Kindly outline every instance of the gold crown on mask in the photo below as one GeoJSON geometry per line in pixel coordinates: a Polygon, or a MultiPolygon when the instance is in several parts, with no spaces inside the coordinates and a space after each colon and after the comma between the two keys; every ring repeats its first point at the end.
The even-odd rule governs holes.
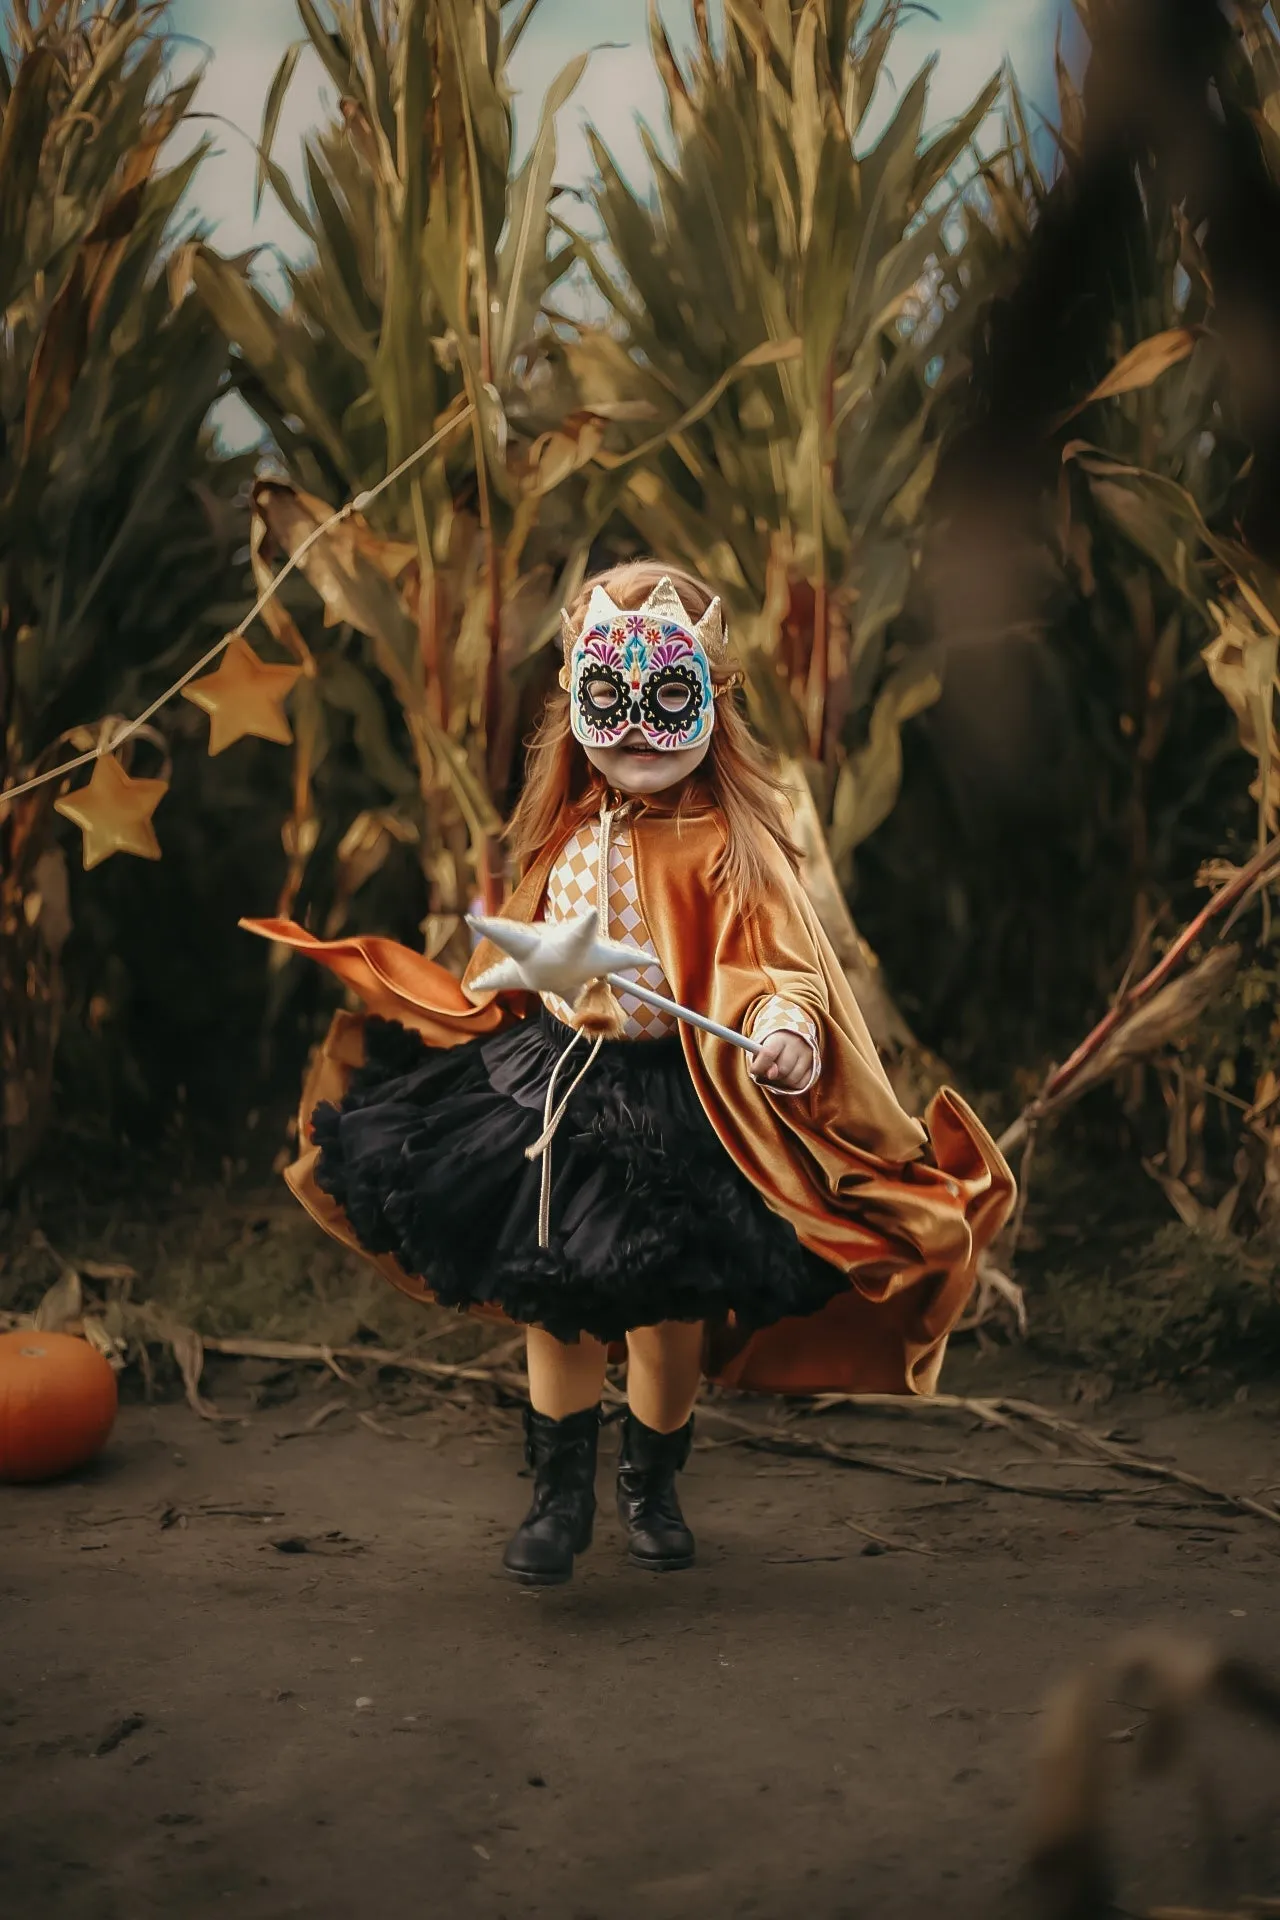
{"type": "MultiPolygon", "coordinates": [[[[639,609],[619,608],[603,586],[597,585],[593,591],[580,627],[583,632],[635,613],[676,623],[692,635],[702,648],[713,668],[724,665],[728,657],[728,646],[720,598],[715,598],[701,619],[695,624],[671,580],[664,576],[639,609]]],[[[561,615],[564,656],[567,669],[576,637],[566,608],[561,615]]]]}

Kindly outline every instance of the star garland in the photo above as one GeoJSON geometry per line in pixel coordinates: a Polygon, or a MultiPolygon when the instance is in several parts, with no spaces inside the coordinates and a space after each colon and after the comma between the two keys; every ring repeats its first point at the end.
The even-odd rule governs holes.
{"type": "Polygon", "coordinates": [[[97,744],[70,760],[0,791],[0,814],[16,798],[91,765],[88,782],[64,793],[54,802],[55,810],[81,828],[83,866],[89,871],[118,852],[156,861],[163,855],[152,818],[169,788],[168,777],[142,778],[131,775],[118,757],[121,747],[145,729],[154,715],[180,694],[209,716],[208,752],[215,756],[247,736],[287,745],[294,739],[284,705],[305,668],[262,661],[245,637],[248,629],[311,550],[332,528],[365,509],[385,490],[469,420],[474,410],[469,403],[380,481],[335,511],[303,540],[268,583],[245,618],[140,714],[117,729],[108,718],[97,723],[97,744]]]}
{"type": "Polygon", "coordinates": [[[89,871],[117,852],[127,852],[143,859],[160,860],[162,851],[151,818],[168,789],[167,779],[131,777],[112,754],[98,759],[87,785],[56,800],[54,809],[80,827],[83,835],[83,865],[89,871]]]}
{"type": "Polygon", "coordinates": [[[251,736],[281,744],[292,744],[293,734],[282,704],[303,672],[301,667],[269,665],[261,661],[246,641],[238,635],[231,638],[218,670],[183,689],[183,697],[205,711],[210,719],[209,754],[214,757],[243,737],[251,736]]]}

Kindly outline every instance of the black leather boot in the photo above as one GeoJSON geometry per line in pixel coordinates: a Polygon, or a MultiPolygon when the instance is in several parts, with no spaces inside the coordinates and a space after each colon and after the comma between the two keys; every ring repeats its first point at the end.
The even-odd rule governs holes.
{"type": "Polygon", "coordinates": [[[695,1563],[695,1541],[683,1518],[675,1487],[675,1476],[687,1462],[692,1443],[693,1419],[675,1433],[661,1434],[647,1427],[628,1410],[624,1420],[618,1465],[617,1500],[619,1517],[629,1536],[628,1560],[635,1566],[654,1571],[685,1570],[695,1563]]]}
{"type": "Polygon", "coordinates": [[[506,1549],[502,1563],[509,1574],[526,1585],[550,1585],[566,1583],[572,1576],[575,1556],[591,1546],[596,1500],[594,1487],[600,1424],[599,1405],[558,1421],[538,1413],[530,1406],[525,1409],[526,1462],[534,1471],[535,1491],[528,1514],[506,1549]]]}

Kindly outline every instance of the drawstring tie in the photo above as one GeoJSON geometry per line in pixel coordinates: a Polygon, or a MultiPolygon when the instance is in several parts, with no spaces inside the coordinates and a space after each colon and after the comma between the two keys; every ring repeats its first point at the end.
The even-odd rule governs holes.
{"type": "MultiPolygon", "coordinates": [[[[562,1070],[577,1046],[587,1036],[578,1028],[552,1070],[544,1103],[543,1130],[539,1137],[525,1152],[527,1161],[541,1160],[538,1230],[538,1244],[541,1251],[549,1247],[552,1171],[551,1155],[554,1139],[572,1098],[597,1058],[606,1035],[597,1035],[587,1057],[557,1106],[555,1097],[562,1070]]],[[[611,826],[618,813],[625,811],[625,805],[610,808],[607,796],[601,808],[599,827],[599,845],[596,881],[598,923],[603,935],[609,926],[608,897],[611,826]]]]}
{"type": "Polygon", "coordinates": [[[579,1031],[575,1031],[572,1039],[557,1061],[550,1077],[543,1111],[543,1133],[526,1151],[525,1158],[530,1161],[541,1159],[541,1171],[538,1228],[538,1243],[540,1250],[549,1247],[551,1184],[552,1171],[551,1154],[553,1141],[573,1095],[595,1061],[603,1044],[603,1035],[596,1039],[587,1057],[558,1105],[554,1102],[561,1072],[577,1045],[585,1036],[579,1031]]]}

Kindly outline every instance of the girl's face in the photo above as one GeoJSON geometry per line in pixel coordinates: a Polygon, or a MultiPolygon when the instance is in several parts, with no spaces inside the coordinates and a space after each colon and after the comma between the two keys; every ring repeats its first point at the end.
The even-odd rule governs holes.
{"type": "Polygon", "coordinates": [[[602,775],[609,785],[626,794],[639,795],[658,793],[673,787],[693,773],[705,759],[711,747],[711,737],[708,733],[699,744],[691,748],[659,751],[650,746],[639,728],[632,728],[614,746],[600,747],[581,743],[588,760],[602,775]]]}
{"type": "Polygon", "coordinates": [[[637,795],[664,792],[687,778],[707,757],[715,722],[715,695],[709,662],[696,629],[654,611],[617,609],[606,599],[586,621],[572,648],[567,679],[572,730],[592,765],[620,792],[637,795]]]}

